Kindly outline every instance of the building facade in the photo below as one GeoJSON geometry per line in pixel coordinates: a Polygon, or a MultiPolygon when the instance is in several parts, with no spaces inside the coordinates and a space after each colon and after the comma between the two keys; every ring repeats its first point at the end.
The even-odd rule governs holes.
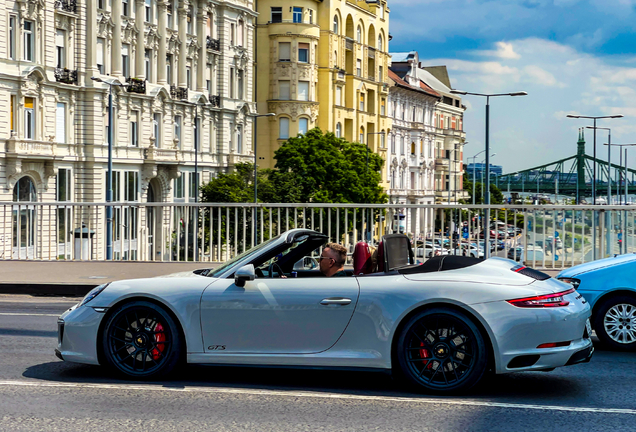
{"type": "MultiPolygon", "coordinates": [[[[252,0],[213,1],[99,0],[45,2],[41,0],[3,1],[0,31],[0,112],[8,121],[0,123],[0,136],[5,143],[0,154],[1,201],[34,201],[105,202],[109,125],[109,94],[112,90],[113,201],[122,202],[194,202],[198,196],[198,186],[238,162],[254,160],[252,149],[253,79],[253,47],[256,15],[252,0]]],[[[179,229],[183,215],[131,210],[113,214],[114,258],[143,259],[161,258],[165,244],[179,229]],[[154,244],[139,248],[136,238],[127,238],[126,227],[146,227],[154,244]]],[[[32,213],[13,211],[14,227],[9,253],[37,259],[43,252],[33,248],[36,224],[55,225],[53,233],[64,251],[72,229],[85,221],[81,214],[67,215],[63,212],[46,215],[32,213]]],[[[94,223],[95,241],[90,256],[95,259],[103,259],[104,223],[94,223]]],[[[63,259],[67,253],[54,252],[63,259]]]]}
{"type": "Polygon", "coordinates": [[[263,0],[258,3],[256,99],[259,113],[274,113],[275,117],[258,119],[258,153],[260,166],[266,168],[274,166],[274,153],[285,140],[317,127],[349,140],[368,144],[371,150],[377,152],[386,160],[386,134],[390,128],[390,120],[386,110],[388,94],[387,76],[390,59],[388,52],[388,33],[389,11],[385,1],[370,2],[339,0],[284,0],[263,0]]]}
{"type": "Polygon", "coordinates": [[[463,116],[466,109],[458,95],[450,93],[452,88],[447,70],[445,66],[426,67],[421,63],[417,52],[392,54],[392,64],[391,69],[401,78],[405,80],[415,79],[422,82],[439,94],[441,98],[434,108],[432,126],[433,153],[435,160],[434,186],[436,203],[456,203],[462,199],[467,199],[469,195],[463,188],[463,151],[466,135],[463,129],[463,116]]]}

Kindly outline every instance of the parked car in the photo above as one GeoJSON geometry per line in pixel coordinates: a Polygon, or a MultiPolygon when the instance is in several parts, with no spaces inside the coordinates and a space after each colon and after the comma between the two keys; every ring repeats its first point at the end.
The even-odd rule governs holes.
{"type": "Polygon", "coordinates": [[[592,325],[599,340],[608,346],[622,350],[636,350],[636,254],[625,254],[575,266],[560,272],[557,278],[565,282],[571,283],[590,305],[592,309],[592,325]]]}
{"type": "Polygon", "coordinates": [[[480,248],[473,244],[470,245],[463,243],[456,248],[450,249],[450,254],[454,255],[458,255],[471,257],[476,258],[484,258],[484,253],[483,248],[480,248]]]}
{"type": "Polygon", "coordinates": [[[545,255],[544,250],[540,246],[532,244],[527,244],[527,256],[525,256],[525,249],[523,245],[520,245],[514,248],[511,248],[508,253],[508,258],[514,260],[519,261],[527,265],[531,265],[534,261],[539,262],[543,262],[545,255]]]}
{"type": "Polygon", "coordinates": [[[428,241],[424,243],[420,241],[416,242],[415,255],[417,257],[424,258],[429,258],[433,256],[448,255],[449,251],[445,248],[443,248],[428,241]]]}
{"type": "MultiPolygon", "coordinates": [[[[539,272],[497,257],[486,260],[455,256],[434,257],[417,266],[408,236],[397,234],[383,236],[374,273],[355,275],[347,268],[344,275],[326,280],[320,269],[306,267],[305,256],[329,258],[325,265],[336,259],[324,255],[329,236],[311,230],[293,229],[248,250],[216,268],[199,269],[166,277],[117,281],[98,286],[58,318],[57,356],[64,361],[105,366],[129,379],[160,379],[180,366],[191,364],[218,364],[329,368],[371,368],[390,372],[419,390],[444,394],[466,390],[478,384],[490,369],[496,374],[545,370],[589,361],[594,350],[587,328],[591,309],[571,287],[539,272]]],[[[359,258],[365,262],[370,258],[370,253],[359,258]]]]}

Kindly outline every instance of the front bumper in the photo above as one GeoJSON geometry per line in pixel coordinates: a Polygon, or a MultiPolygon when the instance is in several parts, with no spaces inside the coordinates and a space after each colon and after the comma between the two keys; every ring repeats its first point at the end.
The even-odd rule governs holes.
{"type": "Polygon", "coordinates": [[[96,311],[91,307],[75,305],[61,315],[58,319],[58,342],[55,352],[56,356],[62,360],[79,363],[99,365],[97,350],[97,339],[100,324],[104,314],[96,311]]]}

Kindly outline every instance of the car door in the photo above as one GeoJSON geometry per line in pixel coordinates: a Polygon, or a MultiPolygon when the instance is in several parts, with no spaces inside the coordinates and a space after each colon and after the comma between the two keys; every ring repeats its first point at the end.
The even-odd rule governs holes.
{"type": "Polygon", "coordinates": [[[233,279],[222,279],[206,288],[201,298],[201,321],[205,351],[221,354],[305,354],[322,352],[334,345],[347,327],[357,303],[359,292],[359,286],[356,277],[310,278],[259,278],[247,282],[244,287],[237,287],[233,279]]]}

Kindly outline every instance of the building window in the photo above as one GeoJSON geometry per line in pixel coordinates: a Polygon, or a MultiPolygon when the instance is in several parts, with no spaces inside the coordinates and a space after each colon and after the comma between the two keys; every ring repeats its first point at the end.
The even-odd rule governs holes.
{"type": "Polygon", "coordinates": [[[363,144],[365,143],[365,141],[364,126],[363,128],[361,125],[360,130],[359,142],[363,144]]]}
{"type": "Polygon", "coordinates": [[[161,148],[162,144],[162,129],[161,124],[162,126],[161,114],[157,113],[153,113],[153,133],[155,140],[155,144],[156,148],[161,148]]]}
{"type": "Polygon", "coordinates": [[[230,68],[229,73],[229,97],[233,99],[234,99],[235,95],[235,70],[234,68],[230,68]]]}
{"type": "Polygon", "coordinates": [[[356,61],[356,72],[358,77],[361,77],[362,75],[361,61],[362,60],[358,59],[356,61]]]}
{"type": "Polygon", "coordinates": [[[188,66],[186,68],[186,85],[188,89],[191,89],[191,68],[192,67],[188,66]]]}
{"type": "Polygon", "coordinates": [[[139,190],[139,173],[135,171],[124,171],[124,201],[134,202],[138,201],[139,190]]]}
{"type": "Polygon", "coordinates": [[[282,21],[282,7],[271,7],[271,23],[281,23],[282,21]]]}
{"type": "Polygon", "coordinates": [[[12,132],[16,130],[15,125],[16,101],[16,95],[11,95],[10,98],[10,129],[12,132]]]}
{"type": "Polygon", "coordinates": [[[62,68],[66,67],[65,44],[65,30],[56,29],[56,68],[62,68]]]}
{"type": "Polygon", "coordinates": [[[281,80],[280,82],[279,80],[279,100],[289,100],[290,98],[290,82],[281,80]]]}
{"type": "Polygon", "coordinates": [[[360,26],[358,26],[357,29],[356,41],[359,43],[362,43],[362,31],[360,26]]]}
{"type": "Polygon", "coordinates": [[[34,139],[35,133],[35,111],[34,106],[35,102],[34,98],[25,97],[24,110],[24,135],[25,139],[34,139]]]}
{"type": "Polygon", "coordinates": [[[303,135],[307,133],[308,129],[308,119],[306,118],[301,118],[299,119],[298,128],[298,133],[303,135]]]}
{"type": "Polygon", "coordinates": [[[238,74],[237,80],[238,90],[238,99],[243,99],[244,97],[244,71],[239,69],[238,74]]]}
{"type": "Polygon", "coordinates": [[[173,58],[171,54],[166,55],[166,77],[168,85],[172,85],[173,84],[172,73],[172,58],[173,58]]]}
{"type": "Polygon", "coordinates": [[[400,139],[400,154],[404,155],[405,153],[405,139],[406,138],[402,137],[400,139]]]}
{"type": "Polygon", "coordinates": [[[342,106],[342,87],[340,86],[336,86],[335,93],[335,105],[338,106],[342,106]]]}
{"type": "Polygon", "coordinates": [[[56,143],[66,143],[66,104],[64,103],[58,102],[56,106],[56,143]]]}
{"type": "Polygon", "coordinates": [[[386,148],[386,135],[384,131],[384,129],[380,135],[380,148],[386,148]]]}
{"type": "Polygon", "coordinates": [[[279,61],[284,62],[289,62],[291,58],[291,43],[289,42],[279,42],[279,61]]]}
{"type": "Polygon", "coordinates": [[[71,175],[71,170],[69,169],[59,168],[56,178],[56,201],[71,201],[71,186],[72,182],[71,175]]]}
{"type": "Polygon", "coordinates": [[[144,54],[145,62],[145,76],[148,81],[151,81],[151,76],[152,72],[151,68],[152,64],[151,60],[152,56],[151,50],[145,50],[144,54]]]}
{"type": "Polygon", "coordinates": [[[230,46],[235,46],[235,25],[236,24],[232,23],[230,25],[230,46]]]}
{"type": "Polygon", "coordinates": [[[101,38],[97,38],[97,67],[100,74],[104,74],[105,72],[104,53],[105,39],[101,38]]]}
{"type": "Polygon", "coordinates": [[[307,81],[299,81],[298,84],[298,100],[304,101],[308,101],[309,99],[309,82],[307,81]]]}
{"type": "Polygon", "coordinates": [[[396,153],[395,138],[395,136],[393,135],[390,136],[391,149],[391,153],[394,154],[396,153]]]}
{"type": "Polygon", "coordinates": [[[359,110],[361,111],[365,111],[365,97],[364,93],[360,93],[359,106],[359,110]]]}
{"type": "Polygon", "coordinates": [[[129,4],[128,0],[122,0],[122,15],[127,16],[129,16],[129,4]]]}
{"type": "Polygon", "coordinates": [[[237,36],[238,46],[242,47],[244,44],[244,21],[239,19],[238,23],[237,32],[237,36]]]}
{"type": "Polygon", "coordinates": [[[199,183],[198,179],[199,175],[198,171],[197,173],[192,172],[190,173],[189,174],[189,189],[188,194],[189,198],[194,199],[196,200],[198,193],[199,183]]]}
{"type": "Polygon", "coordinates": [[[135,147],[139,146],[138,134],[139,116],[139,111],[131,111],[130,128],[130,145],[135,147]]]}
{"type": "Polygon", "coordinates": [[[384,81],[383,68],[384,67],[380,66],[378,68],[378,81],[382,82],[384,81]]]}
{"type": "Polygon", "coordinates": [[[412,141],[411,146],[411,155],[415,155],[416,152],[416,148],[415,143],[416,142],[412,141]]]}
{"type": "Polygon", "coordinates": [[[380,113],[381,115],[385,115],[386,113],[386,101],[385,99],[381,99],[380,113]]]}
{"type": "Polygon", "coordinates": [[[182,119],[180,115],[176,115],[174,118],[174,139],[178,140],[179,144],[181,141],[182,123],[182,119]]]}
{"type": "Polygon", "coordinates": [[[383,51],[383,42],[382,35],[379,35],[378,37],[378,41],[377,48],[379,51],[383,51]]]}
{"type": "Polygon", "coordinates": [[[127,44],[123,44],[122,47],[122,73],[125,77],[129,77],[130,76],[129,59],[129,45],[127,44]]]}
{"type": "Polygon", "coordinates": [[[185,173],[182,173],[181,176],[177,177],[174,181],[174,198],[179,199],[185,198],[184,197],[184,181],[185,173]]]}
{"type": "Polygon", "coordinates": [[[191,9],[188,9],[186,15],[187,28],[187,32],[188,34],[192,34],[192,13],[191,9]]]}
{"type": "Polygon", "coordinates": [[[341,123],[337,123],[336,125],[335,134],[337,138],[341,138],[342,136],[342,127],[341,123]]]}
{"type": "Polygon", "coordinates": [[[151,0],[145,0],[145,22],[151,23],[152,21],[152,5],[151,0]]]}
{"type": "Polygon", "coordinates": [[[309,9],[309,24],[313,24],[313,10],[311,9],[309,9]]]}
{"type": "Polygon", "coordinates": [[[339,20],[337,15],[335,15],[333,21],[333,31],[335,34],[339,34],[339,20]]]}
{"type": "Polygon", "coordinates": [[[289,118],[283,117],[282,116],[279,120],[279,139],[288,139],[289,137],[289,118]]]}
{"type": "Polygon", "coordinates": [[[9,58],[15,60],[16,58],[16,46],[17,24],[17,17],[12,15],[9,18],[9,48],[8,46],[9,54],[9,58]]]}
{"type": "Polygon", "coordinates": [[[34,61],[34,25],[32,21],[24,21],[24,29],[23,33],[24,47],[24,60],[29,61],[34,61]]]}
{"type": "Polygon", "coordinates": [[[243,152],[243,134],[242,125],[238,125],[237,128],[236,139],[236,143],[237,153],[242,154],[243,152]]]}
{"type": "Polygon", "coordinates": [[[301,62],[306,63],[308,62],[309,54],[309,44],[307,43],[299,43],[298,48],[298,61],[301,62]]]}
{"type": "Polygon", "coordinates": [[[303,8],[301,7],[293,7],[293,22],[296,23],[302,23],[303,21],[302,17],[303,13],[303,8]]]}

